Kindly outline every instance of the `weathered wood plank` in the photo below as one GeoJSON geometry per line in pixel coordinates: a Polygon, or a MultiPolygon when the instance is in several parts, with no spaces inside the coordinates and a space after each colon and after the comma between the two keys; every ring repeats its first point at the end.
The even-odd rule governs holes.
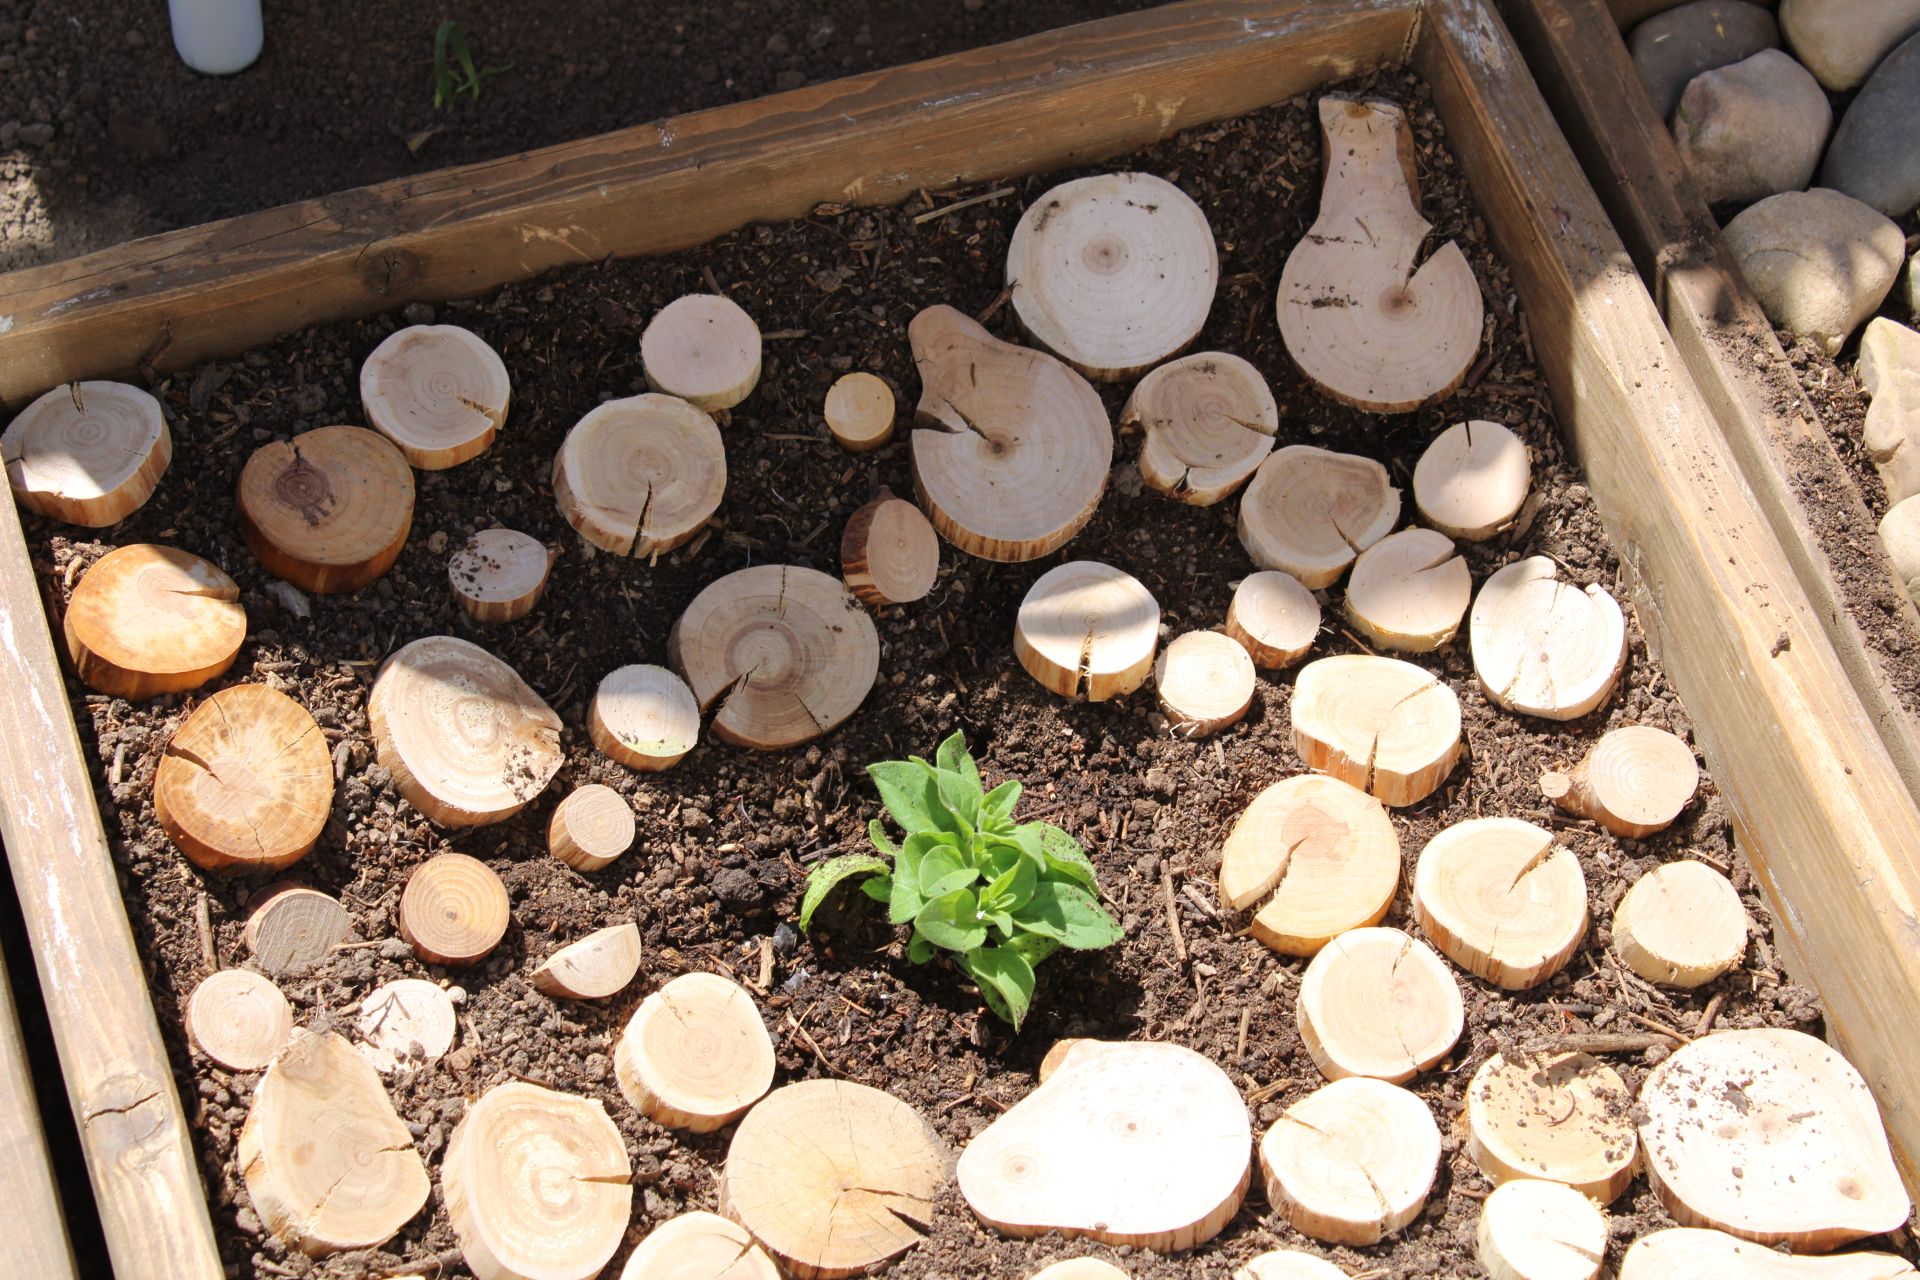
{"type": "Polygon", "coordinates": [[[9,1223],[6,1248],[7,1264],[18,1275],[58,1280],[70,1280],[77,1275],[76,1263],[63,1219],[56,1181],[51,1167],[46,1136],[40,1118],[26,1048],[4,959],[0,959],[0,1204],[5,1205],[9,1223]]]}

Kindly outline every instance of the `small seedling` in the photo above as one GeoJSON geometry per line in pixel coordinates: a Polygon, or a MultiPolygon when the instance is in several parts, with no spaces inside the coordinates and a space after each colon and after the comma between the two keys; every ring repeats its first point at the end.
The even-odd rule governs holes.
{"type": "Polygon", "coordinates": [[[435,32],[433,63],[434,89],[434,105],[436,109],[450,108],[459,94],[463,92],[477,99],[483,79],[510,70],[511,66],[479,68],[474,61],[463,26],[457,21],[449,19],[441,22],[435,32]]]}

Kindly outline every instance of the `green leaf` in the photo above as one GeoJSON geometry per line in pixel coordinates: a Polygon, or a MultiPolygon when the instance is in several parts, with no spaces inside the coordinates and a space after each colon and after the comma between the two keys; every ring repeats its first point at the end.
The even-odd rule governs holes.
{"type": "Polygon", "coordinates": [[[921,859],[918,875],[919,889],[922,896],[930,901],[966,887],[979,878],[979,869],[964,864],[957,849],[949,845],[933,845],[921,859]]]}
{"type": "Polygon", "coordinates": [[[889,866],[885,860],[870,854],[852,854],[829,860],[816,866],[809,874],[799,918],[802,929],[808,928],[812,914],[835,887],[845,880],[854,876],[888,872],[889,866]]]}
{"type": "Polygon", "coordinates": [[[977,769],[967,749],[964,733],[957,730],[939,744],[936,753],[935,764],[939,769],[971,776],[972,781],[977,785],[979,781],[977,769]]]}
{"type": "Polygon", "coordinates": [[[1054,939],[1073,949],[1100,949],[1119,941],[1124,936],[1117,923],[1085,889],[1060,881],[1043,881],[1036,885],[1031,901],[1019,915],[1020,924],[1031,932],[1054,939]]]}
{"type": "Polygon", "coordinates": [[[998,929],[1004,938],[1012,938],[1017,933],[1017,926],[1012,916],[1004,911],[984,911],[982,915],[990,925],[998,929]]]}
{"type": "Polygon", "coordinates": [[[963,958],[964,965],[978,983],[983,996],[995,1013],[1018,1029],[1029,1011],[1036,981],[1034,971],[1028,960],[1019,952],[1007,947],[989,946],[972,951],[963,958]]]}
{"type": "Polygon", "coordinates": [[[1015,828],[1010,837],[1011,841],[1032,863],[1037,872],[1045,873],[1052,865],[1048,858],[1039,828],[1042,824],[1024,824],[1015,828]]]}
{"type": "Polygon", "coordinates": [[[887,834],[883,825],[878,818],[870,820],[868,829],[870,840],[880,852],[890,857],[897,857],[900,851],[894,844],[887,834]]]}
{"type": "Polygon", "coordinates": [[[890,924],[898,925],[911,921],[925,905],[925,897],[920,893],[916,879],[903,870],[890,877],[890,890],[888,918],[890,924]]]}
{"type": "Polygon", "coordinates": [[[910,833],[922,831],[949,829],[944,817],[933,775],[921,761],[883,761],[868,767],[869,776],[873,779],[888,812],[903,829],[910,833]]]}
{"type": "Polygon", "coordinates": [[[1027,959],[1030,965],[1037,966],[1056,951],[1060,945],[1056,940],[1028,932],[1017,932],[1007,944],[1008,949],[1013,950],[1027,959]]]}
{"type": "Polygon", "coordinates": [[[1017,912],[1027,905],[1033,895],[1038,879],[1030,862],[1022,857],[1006,872],[995,879],[981,897],[992,909],[1017,912]]]}
{"type": "Polygon", "coordinates": [[[983,944],[987,935],[987,925],[978,918],[978,905],[974,893],[962,889],[931,900],[914,918],[914,926],[917,933],[935,946],[964,953],[983,944]]]}
{"type": "Polygon", "coordinates": [[[1097,889],[1097,873],[1079,842],[1065,830],[1048,823],[1028,824],[1038,826],[1040,842],[1047,866],[1078,881],[1090,889],[1097,889]]]}
{"type": "Polygon", "coordinates": [[[982,812],[1003,820],[1009,820],[1022,792],[1022,784],[1016,780],[1007,780],[986,794],[982,802],[982,812]]]}
{"type": "Polygon", "coordinates": [[[862,881],[860,885],[861,891],[874,900],[885,904],[891,902],[893,876],[889,874],[881,874],[862,881]]]}
{"type": "Polygon", "coordinates": [[[969,780],[964,774],[946,769],[937,771],[937,787],[940,800],[949,813],[965,822],[970,829],[980,826],[982,795],[977,779],[969,780]]]}
{"type": "Polygon", "coordinates": [[[911,963],[918,964],[924,964],[931,960],[935,952],[935,948],[924,938],[916,934],[910,940],[908,948],[908,958],[911,963]]]}

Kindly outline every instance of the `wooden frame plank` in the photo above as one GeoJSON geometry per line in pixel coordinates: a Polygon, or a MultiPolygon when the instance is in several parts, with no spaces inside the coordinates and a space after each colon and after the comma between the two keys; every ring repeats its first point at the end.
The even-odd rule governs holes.
{"type": "Polygon", "coordinates": [[[18,1274],[55,1280],[74,1280],[78,1269],[63,1217],[20,1024],[4,959],[0,959],[0,1204],[6,1205],[10,1224],[6,1248],[8,1265],[18,1274]]]}

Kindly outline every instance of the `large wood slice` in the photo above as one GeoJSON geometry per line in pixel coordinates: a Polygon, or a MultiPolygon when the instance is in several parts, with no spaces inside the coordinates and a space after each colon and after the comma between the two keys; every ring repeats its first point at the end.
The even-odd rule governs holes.
{"type": "Polygon", "coordinates": [[[145,390],[116,382],[87,381],[56,387],[37,398],[0,433],[0,455],[12,490],[22,506],[34,512],[86,527],[103,527],[125,519],[146,502],[169,465],[173,446],[159,402],[145,390]]]}
{"type": "Polygon", "coordinates": [[[1592,819],[1616,835],[1642,839],[1671,825],[1696,793],[1700,775],[1691,748],[1674,734],[1654,727],[1635,725],[1609,731],[1575,767],[1566,773],[1548,772],[1539,779],[1542,792],[1564,811],[1592,819]]]}
{"type": "Polygon", "coordinates": [[[1399,106],[1327,94],[1318,102],[1326,170],[1318,218],[1290,254],[1282,272],[1277,299],[1281,335],[1302,371],[1331,397],[1372,413],[1408,412],[1449,393],[1463,380],[1481,343],[1483,304],[1478,283],[1459,246],[1450,240],[1421,261],[1421,252],[1432,226],[1419,213],[1410,128],[1399,106]]]}
{"type": "Polygon", "coordinates": [[[1295,747],[1310,768],[1330,774],[1396,808],[1416,804],[1434,792],[1452,771],[1462,751],[1459,701],[1452,690],[1422,668],[1396,659],[1367,655],[1337,655],[1308,663],[1297,676],[1290,708],[1295,747]]]}
{"type": "Polygon", "coordinates": [[[781,1280],[777,1267],[742,1226],[716,1214],[693,1210],[655,1226],[630,1256],[619,1280],[781,1280]]]}
{"type": "Polygon", "coordinates": [[[1746,951],[1749,922],[1736,890],[1724,875],[1700,862],[1685,860],[1658,867],[1634,883],[1616,909],[1612,924],[1614,950],[1631,969],[1649,982],[1684,988],[1699,987],[1738,966],[1746,951]]]}
{"type": "Polygon", "coordinates": [[[406,1074],[437,1061],[451,1050],[458,1029],[454,1002],[448,991],[435,983],[416,977],[389,981],[370,993],[362,1003],[356,1022],[363,1054],[382,1075],[406,1074]]]}
{"type": "Polygon", "coordinates": [[[276,976],[302,973],[325,961],[350,932],[352,922],[341,902],[326,893],[291,882],[280,882],[263,888],[250,905],[248,918],[243,927],[242,939],[254,959],[266,973],[276,976]]]}
{"type": "Polygon", "coordinates": [[[1082,1257],[1055,1262],[1032,1274],[1027,1280],[1128,1280],[1128,1273],[1111,1263],[1093,1257],[1082,1257]]]}
{"type": "Polygon", "coordinates": [[[761,370],[761,332],[746,311],[728,297],[712,294],[696,294],[680,297],[657,313],[642,333],[641,354],[648,385],[654,391],[677,397],[706,412],[727,410],[744,400],[757,384],[761,370]]]}
{"type": "Polygon", "coordinates": [[[685,681],[671,670],[649,664],[632,664],[615,669],[602,679],[589,709],[589,734],[597,750],[628,767],[647,772],[661,771],[680,761],[698,741],[701,708],[685,681]]]}
{"type": "Polygon", "coordinates": [[[914,602],[925,597],[932,588],[939,570],[939,543],[933,527],[919,508],[884,489],[879,496],[855,512],[844,530],[841,545],[842,575],[849,589],[864,603],[876,607],[914,602]]]}
{"type": "Polygon", "coordinates": [[[1411,1223],[1423,1209],[1438,1167],[1441,1143],[1438,1127],[1423,1101],[1403,1088],[1372,1078],[1355,1077],[1331,1082],[1290,1107],[1263,1137],[1258,1150],[1269,1204],[1299,1232],[1320,1241],[1358,1246],[1372,1244],[1411,1223]]]}
{"type": "Polygon", "coordinates": [[[155,819],[187,857],[201,868],[231,875],[282,869],[304,857],[317,842],[329,816],[335,785],[328,743],[310,714],[293,699],[264,685],[236,685],[216,693],[193,711],[170,739],[154,774],[155,819]]]}
{"type": "Polygon", "coordinates": [[[1258,668],[1283,669],[1299,661],[1309,651],[1320,629],[1321,609],[1313,594],[1290,574],[1275,570],[1264,570],[1248,575],[1235,589],[1227,616],[1226,633],[1244,646],[1258,668]]]}
{"type": "Polygon", "coordinates": [[[573,791],[556,806],[547,826],[548,848],[555,858],[579,871],[587,872],[601,870],[627,851],[634,843],[636,823],[632,807],[618,792],[602,784],[586,784],[573,791]]]}
{"type": "Polygon", "coordinates": [[[448,572],[453,594],[464,611],[478,622],[489,623],[517,620],[532,611],[543,595],[554,557],[545,544],[527,534],[501,527],[476,532],[449,560],[448,572]]]}
{"type": "Polygon", "coordinates": [[[385,574],[396,561],[410,532],[415,498],[414,474],[399,449],[377,432],[355,426],[327,426],[260,447],[247,461],[239,479],[236,509],[241,532],[256,559],[268,572],[312,593],[344,593],[360,589],[385,574]]]}
{"type": "Polygon", "coordinates": [[[939,533],[964,552],[994,561],[1021,562],[1049,554],[1068,542],[1094,514],[1106,484],[1114,450],[1111,426],[1099,396],[1080,375],[1046,354],[999,341],[961,312],[942,304],[920,311],[908,328],[922,389],[911,441],[916,494],[939,533]]]}
{"type": "Polygon", "coordinates": [[[620,1091],[635,1108],[665,1127],[704,1133],[723,1127],[744,1113],[771,1088],[775,1067],[774,1048],[752,996],[738,984],[716,974],[697,972],[680,975],[646,998],[628,1022],[616,1046],[615,1067],[620,1091]]]}
{"type": "Polygon", "coordinates": [[[427,471],[449,468],[481,454],[490,446],[507,416],[511,391],[507,369],[496,351],[475,333],[455,325],[418,325],[400,329],[381,342],[361,366],[359,386],[367,421],[396,444],[411,466],[427,471]]]}
{"type": "Polygon", "coordinates": [[[215,1062],[232,1071],[257,1071],[268,1065],[294,1033],[291,1003],[270,979],[247,969],[222,969],[196,985],[187,1004],[185,1023],[190,1043],[215,1062]]]}
{"type": "Polygon", "coordinates": [[[1437,530],[1462,541],[1481,541],[1510,526],[1524,503],[1530,484],[1530,452],[1518,436],[1501,424],[1481,419],[1453,424],[1443,432],[1424,450],[1413,471],[1412,484],[1415,503],[1423,519],[1437,530]]]}
{"type": "Polygon", "coordinates": [[[1600,1274],[1606,1250],[1608,1230],[1605,1216],[1591,1201],[1577,1191],[1561,1183],[1521,1179],[1502,1184],[1485,1200],[1476,1231],[1477,1258],[1491,1280],[1595,1280],[1600,1274]]]}
{"type": "Polygon", "coordinates": [[[1160,617],[1158,602],[1137,578],[1111,566],[1094,561],[1070,561],[1054,567],[1035,581],[1023,598],[1015,620],[1014,650],[1023,667],[1051,692],[1071,698],[1084,691],[1090,701],[1103,701],[1136,690],[1153,668],[1160,617]]]}
{"type": "Polygon", "coordinates": [[[1596,709],[1610,694],[1625,664],[1627,643],[1623,613],[1613,597],[1594,584],[1582,589],[1557,580],[1555,561],[1537,555],[1503,567],[1488,578],[1475,599],[1470,614],[1470,640],[1475,672],[1490,700],[1506,709],[1556,720],[1576,719],[1596,709]]]}
{"type": "Polygon", "coordinates": [[[1819,1039],[1786,1029],[1724,1031],[1685,1044],[1657,1066],[1642,1087],[1640,1132],[1648,1178],[1667,1209],[1681,1225],[1713,1227],[1750,1240],[1819,1253],[1905,1224],[1912,1206],[1893,1162],[1885,1130],[1867,1084],[1847,1060],[1819,1039]]]}
{"type": "Polygon", "coordinates": [[[879,641],[873,621],[837,578],[800,566],[762,565],[730,573],[700,592],[670,630],[668,660],[688,684],[719,738],[734,745],[771,750],[801,744],[831,731],[853,714],[870,690],[878,671],[879,641]]]}
{"type": "Polygon", "coordinates": [[[727,487],[727,463],[720,432],[711,417],[676,396],[650,393],[604,402],[583,416],[564,439],[554,462],[552,482],[557,509],[586,542],[617,555],[643,558],[667,553],[693,538],[717,510],[727,487]]]}
{"type": "Polygon", "coordinates": [[[1398,886],[1401,865],[1399,844],[1391,821],[1379,801],[1337,778],[1305,773],[1265,787],[1236,822],[1223,847],[1220,874],[1221,900],[1231,911],[1258,907],[1252,929],[1255,937],[1282,954],[1311,957],[1338,934],[1375,924],[1384,916],[1398,886]]]}
{"type": "Polygon", "coordinates": [[[1219,352],[1204,352],[1183,357],[1153,369],[1134,389],[1120,416],[1121,426],[1140,426],[1144,432],[1138,467],[1147,486],[1192,505],[1207,506],[1221,501],[1241,486],[1273,449],[1279,414],[1266,380],[1253,365],[1239,357],[1219,352]]]}
{"type": "Polygon", "coordinates": [[[1175,1044],[1131,1041],[1072,1056],[1041,1085],[981,1132],[963,1152],[956,1171],[960,1190],[975,1214],[989,1226],[1013,1236],[1031,1236],[1051,1232],[1165,1252],[1189,1249],[1215,1236],[1238,1211],[1250,1179],[1251,1130],[1245,1103],[1227,1075],[1203,1056],[1175,1044]]]}
{"type": "Polygon", "coordinates": [[[63,635],[77,675],[89,688],[134,701],[194,689],[226,672],[246,638],[247,619],[236,582],[213,563],[176,548],[137,544],[115,549],[87,568],[69,601],[63,621],[63,635]]]}
{"type": "Polygon", "coordinates": [[[1260,568],[1285,571],[1315,590],[1332,585],[1360,553],[1391,532],[1399,519],[1402,493],[1391,484],[1384,466],[1370,459],[1305,445],[1290,445],[1277,449],[1260,464],[1240,503],[1238,535],[1249,556],[1260,568]]]}
{"type": "Polygon", "coordinates": [[[1792,1256],[1718,1231],[1696,1228],[1669,1228],[1641,1237],[1626,1251],[1617,1280],[1761,1280],[1913,1280],[1920,1275],[1905,1259],[1889,1253],[1857,1252],[1820,1257],[1792,1256]]]}
{"type": "Polygon", "coordinates": [[[1455,553],[1454,543],[1444,534],[1431,529],[1409,528],[1385,537],[1361,553],[1355,560],[1348,583],[1347,612],[1361,633],[1377,647],[1416,653],[1430,652],[1451,641],[1467,611],[1472,595],[1471,575],[1464,559],[1455,553]]]}
{"type": "Polygon", "coordinates": [[[530,978],[537,989],[551,996],[578,1000],[599,999],[614,995],[628,986],[638,972],[642,956],[642,939],[636,923],[630,922],[599,929],[557,950],[535,969],[530,978]]]}
{"type": "Polygon", "coordinates": [[[1255,1256],[1233,1273],[1232,1280],[1348,1280],[1348,1273],[1330,1261],[1307,1253],[1291,1250],[1273,1250],[1255,1256]]]}
{"type": "Polygon", "coordinates": [[[1475,1072],[1465,1095],[1469,1153],[1482,1173],[1496,1185],[1514,1179],[1542,1179],[1563,1183],[1601,1204],[1611,1203],[1627,1190],[1635,1170],[1638,1143],[1630,1113],[1633,1096],[1614,1069],[1587,1054],[1575,1052],[1517,1056],[1493,1055],[1475,1072]]]}
{"type": "Polygon", "coordinates": [[[1189,738],[1207,737],[1241,721],[1250,709],[1256,681],[1253,663],[1245,648],[1222,632],[1198,631],[1181,634],[1162,651],[1155,664],[1155,684],[1161,708],[1175,734],[1189,738]]]}
{"type": "Polygon", "coordinates": [[[840,377],[830,389],[824,403],[824,417],[836,441],[851,452],[868,452],[890,441],[894,432],[896,409],[895,397],[886,382],[871,373],[855,372],[840,377]]]}
{"type": "Polygon", "coordinates": [[[1586,934],[1588,919],[1586,884],[1576,857],[1551,832],[1516,818],[1486,818],[1461,821],[1439,832],[1423,849],[1416,864],[1412,902],[1414,919],[1445,955],[1469,972],[1508,990],[1523,990],[1542,983],[1566,964],[1586,934]]]}
{"type": "Polygon", "coordinates": [[[398,931],[425,963],[453,967],[469,966],[485,958],[501,942],[510,920],[510,902],[503,882],[486,864],[465,854],[442,853],[417,866],[409,876],[398,908],[398,931]]]}
{"type": "Polygon", "coordinates": [[[1424,944],[1395,928],[1358,928],[1335,937],[1308,963],[1295,1008],[1302,1039],[1317,1067],[1330,1080],[1360,1075],[1399,1084],[1437,1063],[1451,1051],[1464,1027],[1464,1005],[1457,983],[1445,961],[1424,944]]]}

